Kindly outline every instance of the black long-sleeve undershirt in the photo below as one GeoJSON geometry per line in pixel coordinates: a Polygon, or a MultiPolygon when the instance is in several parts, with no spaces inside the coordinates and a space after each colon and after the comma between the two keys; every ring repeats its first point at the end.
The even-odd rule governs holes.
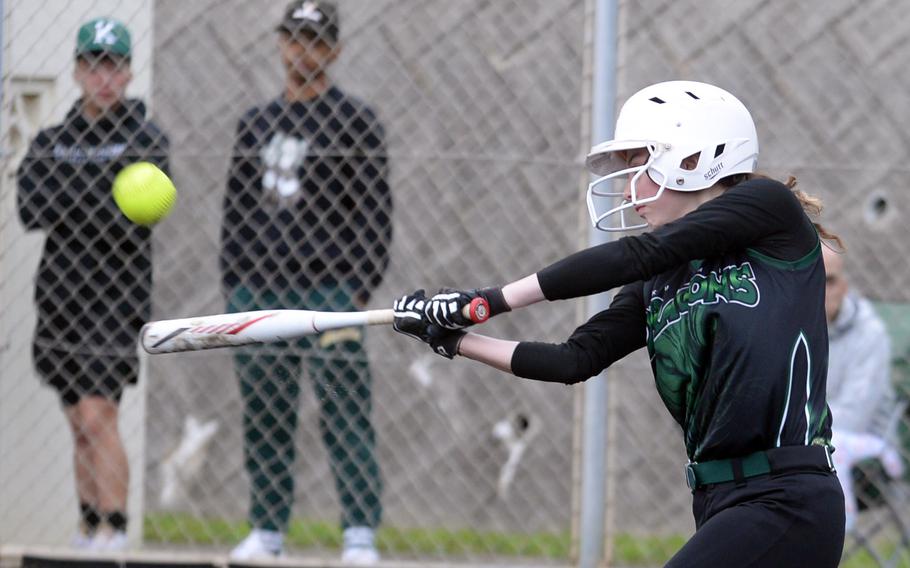
{"type": "Polygon", "coordinates": [[[644,283],[639,282],[623,287],[611,303],[609,309],[601,311],[575,330],[566,342],[558,344],[535,342],[522,342],[518,344],[511,360],[512,371],[516,376],[539,380],[571,384],[583,381],[595,375],[616,361],[645,345],[645,314],[642,292],[644,283]]]}
{"type": "Polygon", "coordinates": [[[549,300],[566,299],[595,294],[623,286],[608,309],[597,314],[575,331],[566,342],[559,344],[523,342],[517,346],[511,361],[512,372],[518,376],[539,380],[569,383],[583,381],[645,344],[645,304],[643,296],[644,281],[692,260],[716,257],[725,253],[749,248],[773,258],[788,261],[797,260],[811,252],[817,243],[817,232],[793,192],[778,181],[760,178],[747,181],[732,188],[679,219],[648,233],[627,237],[576,253],[543,269],[537,274],[544,296],[549,300]]]}

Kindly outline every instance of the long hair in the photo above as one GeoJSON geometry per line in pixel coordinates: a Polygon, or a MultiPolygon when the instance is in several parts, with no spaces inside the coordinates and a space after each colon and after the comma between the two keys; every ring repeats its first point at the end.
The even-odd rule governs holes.
{"type": "MultiPolygon", "coordinates": [[[[796,188],[797,182],[796,178],[790,175],[784,185],[792,191],[809,217],[821,239],[832,243],[836,243],[837,249],[841,251],[845,250],[845,245],[840,237],[826,228],[820,223],[815,220],[821,213],[823,209],[823,204],[821,199],[796,188]]],[[[750,179],[771,179],[767,175],[754,173],[737,174],[721,179],[718,183],[725,188],[730,188],[750,179]]]]}

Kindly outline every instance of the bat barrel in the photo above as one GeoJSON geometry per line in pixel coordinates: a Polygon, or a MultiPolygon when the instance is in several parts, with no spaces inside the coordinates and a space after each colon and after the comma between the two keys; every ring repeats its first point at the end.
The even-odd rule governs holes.
{"type": "Polygon", "coordinates": [[[140,335],[140,343],[145,350],[152,354],[181,352],[243,345],[286,341],[332,329],[355,326],[392,323],[393,317],[392,310],[375,310],[356,312],[326,312],[303,310],[265,310],[151,322],[143,326],[140,335]]]}

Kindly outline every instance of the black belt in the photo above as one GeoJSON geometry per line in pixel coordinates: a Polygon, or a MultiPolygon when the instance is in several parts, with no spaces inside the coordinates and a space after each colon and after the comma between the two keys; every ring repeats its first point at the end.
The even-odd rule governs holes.
{"type": "Polygon", "coordinates": [[[824,471],[835,471],[831,456],[833,449],[829,446],[815,446],[788,446],[757,452],[743,457],[697,463],[693,462],[686,465],[686,474],[687,484],[692,491],[704,485],[734,481],[741,482],[748,478],[766,474],[773,474],[809,468],[824,471]]]}

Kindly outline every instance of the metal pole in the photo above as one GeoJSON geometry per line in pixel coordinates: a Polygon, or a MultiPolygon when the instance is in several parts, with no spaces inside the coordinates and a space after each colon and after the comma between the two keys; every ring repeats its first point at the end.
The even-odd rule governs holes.
{"type": "MultiPolygon", "coordinates": [[[[582,457],[581,517],[579,535],[579,568],[594,568],[602,564],[604,548],[606,492],[606,466],[607,378],[605,371],[598,376],[585,382],[582,457]]],[[[612,138],[616,82],[616,30],[617,0],[596,0],[593,45],[592,109],[591,140],[593,144],[612,138]]],[[[593,315],[607,308],[610,302],[610,294],[604,293],[588,298],[588,316],[593,315]]],[[[593,246],[610,240],[607,233],[593,228],[589,229],[589,244],[593,246]]]]}

